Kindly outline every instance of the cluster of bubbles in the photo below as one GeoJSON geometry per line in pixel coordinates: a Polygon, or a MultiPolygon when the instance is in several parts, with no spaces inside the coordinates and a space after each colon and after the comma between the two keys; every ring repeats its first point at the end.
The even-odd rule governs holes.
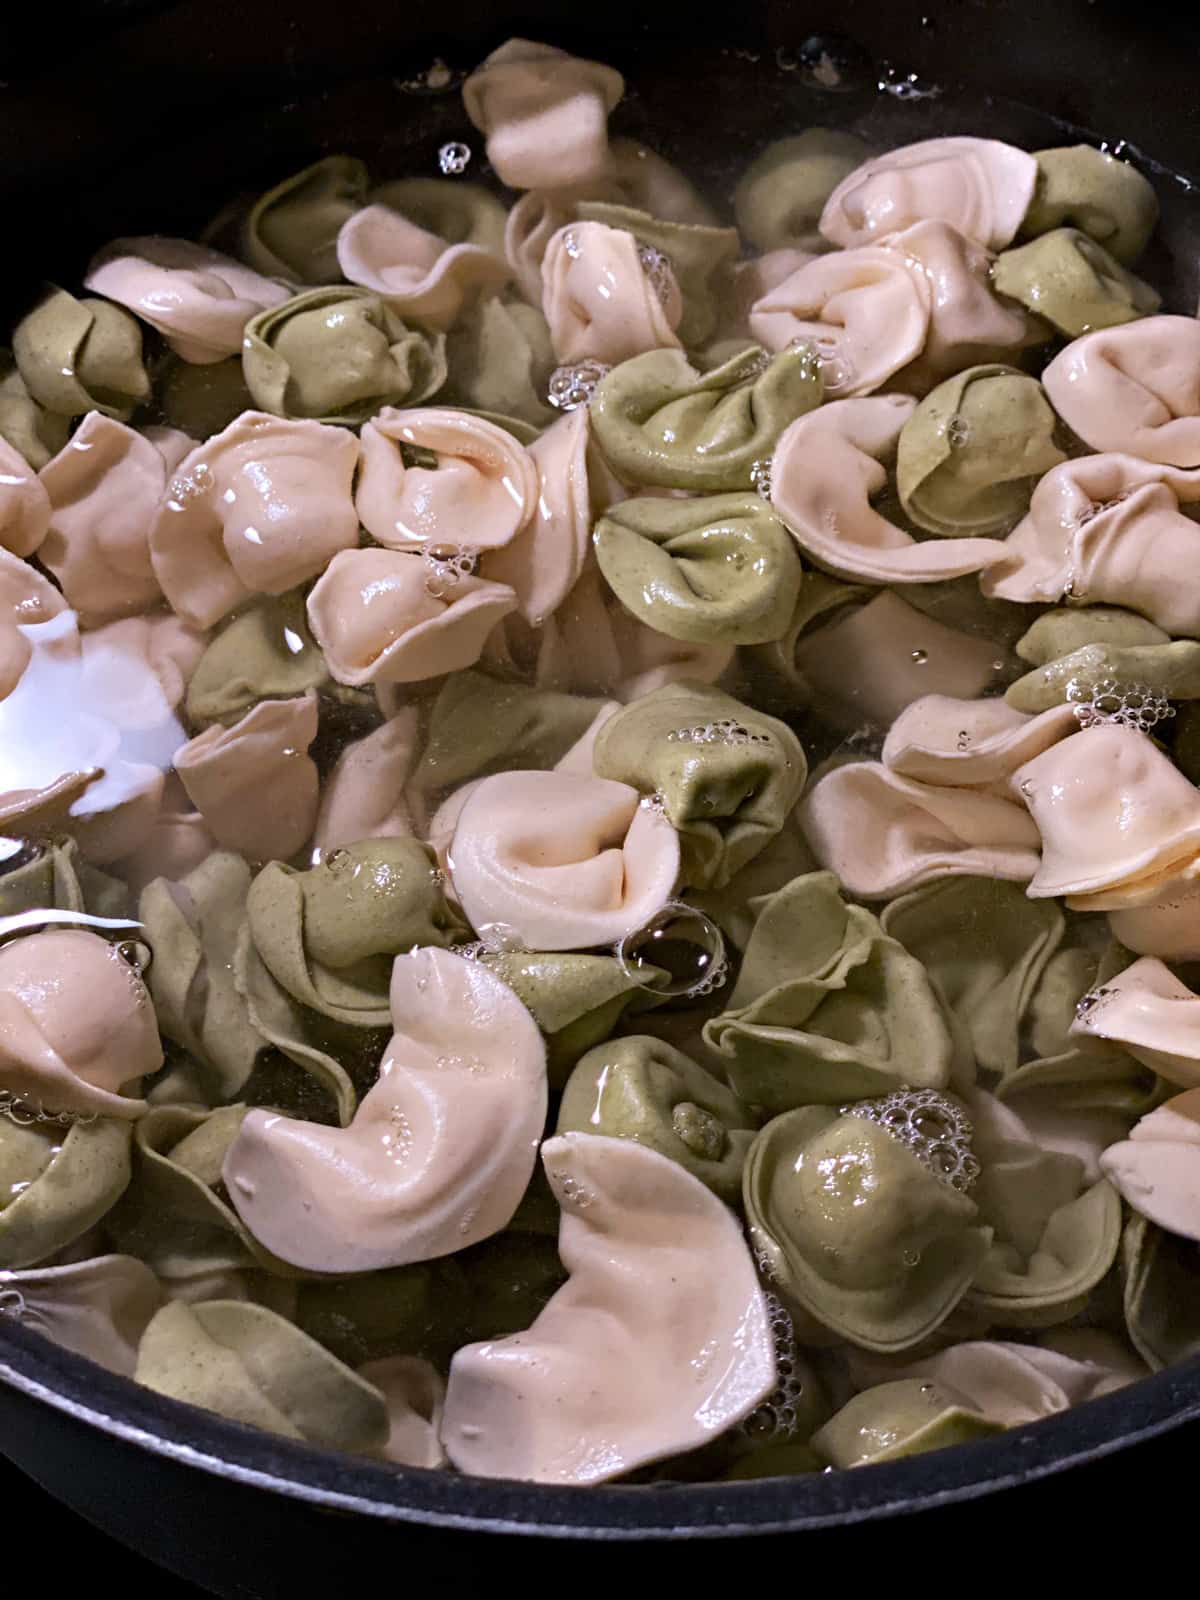
{"type": "Polygon", "coordinates": [[[708,723],[670,731],[667,736],[668,741],[701,744],[723,743],[733,745],[771,744],[770,735],[749,730],[732,718],[725,718],[708,723]]]}
{"type": "Polygon", "coordinates": [[[751,463],[750,478],[752,486],[760,497],[770,503],[772,491],[772,461],[768,458],[760,458],[751,463]]]}
{"type": "Polygon", "coordinates": [[[440,147],[438,154],[438,163],[440,171],[446,176],[459,176],[465,172],[472,158],[472,151],[468,145],[460,141],[450,141],[440,147]]]}
{"type": "Polygon", "coordinates": [[[971,1148],[972,1124],[961,1106],[951,1098],[934,1089],[911,1090],[901,1089],[879,1099],[866,1100],[840,1107],[840,1113],[874,1122],[890,1135],[906,1145],[935,1177],[961,1192],[967,1191],[979,1175],[980,1165],[971,1148]]]}
{"type": "Polygon", "coordinates": [[[1119,506],[1129,497],[1129,490],[1117,494],[1106,501],[1090,502],[1083,505],[1076,514],[1074,524],[1078,527],[1083,527],[1099,516],[1119,506]]]}
{"type": "Polygon", "coordinates": [[[1080,997],[1075,1006],[1076,1019],[1083,1020],[1089,1017],[1096,1009],[1113,996],[1115,990],[1105,987],[1087,992],[1080,997]]]}
{"type": "Polygon", "coordinates": [[[954,416],[947,422],[945,430],[945,436],[947,443],[951,449],[963,449],[969,443],[971,436],[971,427],[962,417],[954,416]]]}
{"type": "Polygon", "coordinates": [[[168,486],[168,500],[174,502],[173,509],[180,509],[190,500],[198,498],[206,493],[213,487],[215,480],[209,467],[203,463],[197,463],[189,473],[174,475],[168,486]]]}
{"type": "Polygon", "coordinates": [[[504,922],[482,923],[477,930],[477,937],[474,941],[456,948],[455,953],[467,960],[479,960],[491,956],[522,953],[525,947],[517,930],[504,922]]]}
{"type": "Polygon", "coordinates": [[[1115,724],[1134,728],[1148,734],[1161,722],[1174,716],[1175,710],[1164,695],[1144,683],[1122,684],[1113,678],[1104,678],[1089,684],[1071,683],[1068,688],[1068,698],[1074,705],[1076,717],[1082,728],[1105,724],[1115,724]]]}
{"type": "Polygon", "coordinates": [[[775,1353],[778,1382],[776,1387],[757,1408],[744,1419],[738,1430],[744,1439],[758,1445],[784,1442],[795,1435],[799,1427],[803,1392],[803,1380],[798,1371],[798,1350],[792,1318],[776,1295],[768,1292],[765,1296],[775,1353]]]}
{"type": "Polygon", "coordinates": [[[587,357],[582,361],[557,367],[551,375],[548,384],[548,403],[558,409],[568,412],[588,403],[599,383],[610,370],[609,364],[587,357]]]}
{"type": "Polygon", "coordinates": [[[887,63],[883,63],[876,84],[878,91],[904,101],[919,101],[939,98],[944,91],[940,85],[922,79],[918,73],[904,72],[887,63]]]}
{"type": "Polygon", "coordinates": [[[670,295],[673,266],[669,256],[656,247],[639,240],[637,244],[637,254],[642,270],[660,302],[665,305],[670,295]]]}
{"type": "Polygon", "coordinates": [[[422,551],[428,574],[425,581],[426,592],[433,598],[441,599],[462,580],[475,572],[478,562],[477,551],[458,545],[441,545],[427,548],[422,551]]]}
{"type": "Polygon", "coordinates": [[[0,1289],[0,1315],[19,1320],[26,1316],[27,1308],[24,1297],[20,1290],[15,1288],[0,1289]]]}
{"type": "Polygon", "coordinates": [[[680,901],[669,901],[642,927],[626,935],[614,948],[614,954],[626,978],[659,997],[695,999],[714,993],[725,981],[729,972],[723,934],[713,921],[696,908],[680,901]],[[669,974],[665,982],[653,972],[669,974]]]}
{"type": "Polygon", "coordinates": [[[75,1125],[90,1125],[96,1121],[96,1114],[84,1114],[68,1111],[49,1111],[38,1102],[22,1099],[5,1090],[0,1090],[0,1114],[18,1126],[55,1125],[68,1128],[75,1125]]]}

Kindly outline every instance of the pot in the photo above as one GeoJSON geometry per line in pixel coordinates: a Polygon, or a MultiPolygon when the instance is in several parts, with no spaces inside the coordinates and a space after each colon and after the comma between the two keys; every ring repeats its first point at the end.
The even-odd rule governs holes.
{"type": "MultiPolygon", "coordinates": [[[[937,132],[987,132],[1032,147],[1086,137],[1125,141],[1158,185],[1173,266],[1149,263],[1179,309],[1196,304],[1200,201],[1179,173],[1200,172],[1200,106],[1193,88],[1200,20],[1148,0],[875,0],[749,0],[722,18],[719,39],[692,39],[695,11],[664,0],[652,8],[611,0],[592,17],[548,0],[528,0],[518,13],[461,0],[451,17],[364,0],[339,0],[335,8],[298,0],[98,0],[3,24],[0,60],[8,150],[0,181],[17,241],[0,262],[0,295],[15,314],[43,276],[74,282],[93,247],[113,235],[195,230],[239,183],[252,188],[333,149],[373,155],[383,170],[431,171],[438,145],[467,131],[457,94],[431,94],[419,77],[436,56],[464,68],[512,32],[546,38],[622,67],[637,90],[622,111],[622,131],[646,135],[682,164],[710,163],[716,129],[732,173],[761,142],[809,122],[846,123],[868,113],[896,144],[937,132]],[[836,86],[813,73],[823,54],[836,65],[836,86]]],[[[1094,1525],[1141,1483],[1181,1481],[1200,1441],[1200,1359],[1052,1419],[983,1442],[854,1472],[722,1484],[566,1489],[393,1468],[296,1445],[143,1391],[0,1317],[0,1449],[55,1496],[146,1556],[223,1596],[276,1597],[428,1570],[454,1582],[525,1578],[539,1554],[557,1563],[583,1540],[588,1578],[626,1569],[659,1561],[674,1575],[745,1570],[745,1537],[809,1561],[890,1548],[897,1517],[924,1539],[1057,1529],[1084,1504],[1094,1525]]]]}

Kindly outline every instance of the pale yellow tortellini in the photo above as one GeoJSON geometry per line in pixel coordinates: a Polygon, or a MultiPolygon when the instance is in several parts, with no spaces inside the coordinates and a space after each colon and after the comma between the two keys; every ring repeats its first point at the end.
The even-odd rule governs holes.
{"type": "MultiPolygon", "coordinates": [[[[917,1345],[945,1320],[966,1293],[987,1252],[990,1235],[973,1200],[923,1161],[914,1148],[875,1117],[886,1117],[887,1100],[840,1111],[831,1106],[805,1106],[777,1117],[756,1136],[744,1168],[743,1192],[752,1246],[765,1258],[768,1281],[784,1301],[839,1336],[871,1351],[898,1351],[917,1345]]],[[[940,1135],[962,1116],[955,1103],[939,1095],[922,1112],[936,1119],[940,1135]]],[[[964,1161],[960,1121],[952,1161],[964,1161]]],[[[902,1111],[899,1127],[912,1128],[914,1114],[902,1111]]]]}

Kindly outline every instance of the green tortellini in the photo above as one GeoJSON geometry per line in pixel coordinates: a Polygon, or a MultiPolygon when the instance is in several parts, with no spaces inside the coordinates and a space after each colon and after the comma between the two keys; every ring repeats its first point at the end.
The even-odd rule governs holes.
{"type": "Polygon", "coordinates": [[[224,360],[199,364],[173,359],[160,383],[159,396],[165,422],[197,439],[207,439],[220,432],[244,411],[254,408],[254,401],[246,384],[241,355],[224,360]]]}
{"type": "Polygon", "coordinates": [[[1046,964],[1062,938],[1065,919],[1054,900],[1031,901],[1021,887],[1001,880],[965,877],[941,878],[886,905],[880,918],[883,929],[923,964],[946,1005],[954,1011],[968,1034],[978,1066],[999,1072],[1013,1071],[1018,1061],[1021,1023],[1046,964]]]}
{"type": "Polygon", "coordinates": [[[46,844],[26,843],[18,854],[8,859],[0,870],[0,918],[35,909],[52,908],[79,912],[86,909],[83,889],[80,881],[81,867],[76,842],[69,837],[46,844]]]}
{"type": "Polygon", "coordinates": [[[1135,1213],[1124,1227],[1120,1253],[1124,1314],[1129,1338],[1140,1355],[1154,1371],[1200,1355],[1200,1244],[1173,1234],[1135,1213]]]}
{"type": "Polygon", "coordinates": [[[692,644],[759,644],[778,637],[785,630],[799,594],[802,576],[801,561],[790,533],[757,493],[749,491],[698,498],[634,498],[613,506],[597,524],[593,536],[597,560],[609,586],[630,612],[657,632],[692,644]]]}
{"type": "Polygon", "coordinates": [[[175,1300],[157,1313],[141,1337],[134,1381],[159,1393],[279,1435],[331,1449],[371,1454],[382,1453],[389,1431],[388,1409],[382,1394],[289,1321],[265,1307],[244,1301],[212,1300],[189,1304],[175,1300]]]}
{"type": "Polygon", "coordinates": [[[39,304],[18,323],[13,333],[13,351],[19,373],[32,399],[50,411],[69,418],[93,410],[124,421],[150,397],[151,385],[142,357],[142,336],[137,321],[128,312],[106,300],[87,298],[80,300],[53,286],[39,304]]]}
{"type": "Polygon", "coordinates": [[[686,347],[701,346],[712,337],[720,321],[723,302],[732,287],[733,268],[741,249],[736,229],[664,220],[634,208],[606,202],[584,201],[575,206],[579,220],[594,221],[634,234],[639,242],[667,255],[680,290],[683,310],[677,334],[686,347]]]}
{"type": "Polygon", "coordinates": [[[806,569],[792,614],[783,632],[776,640],[745,649],[742,654],[747,675],[754,688],[756,698],[780,710],[790,710],[811,704],[813,695],[797,664],[796,654],[799,641],[814,625],[833,620],[831,614],[869,598],[864,587],[806,569]]]}
{"type": "MultiPolygon", "coordinates": [[[[296,1000],[273,976],[255,946],[249,925],[243,924],[233,960],[237,993],[245,1000],[250,1021],[268,1045],[280,1053],[280,1058],[261,1057],[244,1091],[247,1099],[264,1099],[308,1120],[323,1120],[330,1102],[339,1125],[346,1126],[353,1116],[359,1098],[354,1080],[342,1063],[381,1054],[388,1036],[388,1023],[380,1020],[367,1025],[340,1023],[296,1000]],[[265,1095],[255,1095],[264,1080],[269,1087],[265,1095]]],[[[370,1014],[381,1018],[383,1008],[376,1006],[370,1014]]]]}
{"type": "Polygon", "coordinates": [[[978,1209],[969,1197],[935,1175],[908,1146],[875,1121],[822,1106],[805,1106],[773,1119],[757,1136],[745,1161],[743,1195],[752,1246],[764,1261],[772,1285],[784,1300],[843,1338],[872,1351],[897,1351],[919,1343],[942,1323],[966,1292],[985,1256],[990,1233],[978,1224],[978,1209]]]}
{"type": "Polygon", "coordinates": [[[1154,623],[1134,612],[1110,606],[1052,608],[1040,614],[1016,642],[1013,650],[1020,659],[1034,666],[1045,666],[1089,644],[1109,645],[1117,648],[1140,647],[1170,643],[1170,636],[1154,623]]]}
{"type": "Polygon", "coordinates": [[[966,1442],[1004,1431],[1001,1424],[993,1422],[936,1384],[912,1377],[878,1385],[856,1395],[813,1436],[812,1448],[827,1466],[846,1468],[894,1460],[966,1442]]]}
{"type": "Polygon", "coordinates": [[[745,172],[734,191],[734,207],[739,230],[758,252],[766,252],[787,247],[817,254],[830,248],[818,229],[819,217],[832,190],[869,157],[869,147],[854,135],[834,129],[814,127],[768,145],[745,172]]]}
{"type": "Polygon", "coordinates": [[[947,537],[984,536],[1005,532],[1026,512],[1036,479],[1067,458],[1054,440],[1058,421],[1037,379],[1000,363],[974,366],[942,382],[924,398],[900,431],[897,460],[897,486],[905,513],[920,527],[931,533],[947,537]]]}
{"type": "Polygon", "coordinates": [[[373,191],[370,197],[372,204],[384,204],[401,213],[407,220],[442,239],[449,245],[472,244],[504,257],[507,210],[500,200],[480,185],[456,179],[413,177],[391,182],[373,191]]]}
{"type": "Polygon", "coordinates": [[[739,869],[729,884],[719,889],[689,890],[689,902],[716,922],[726,938],[741,952],[745,949],[751,936],[761,902],[796,878],[818,870],[819,866],[803,834],[797,813],[793,811],[779,830],[750,861],[739,869]]]}
{"type": "Polygon", "coordinates": [[[66,444],[70,431],[70,418],[41,406],[30,393],[8,350],[0,349],[0,434],[35,470],[39,470],[66,444]]]}
{"type": "Polygon", "coordinates": [[[680,350],[652,350],[615,366],[597,386],[589,406],[595,438],[612,468],[628,483],[711,493],[750,489],[756,464],[769,460],[781,432],[797,417],[819,406],[823,394],[820,368],[806,349],[785,351],[770,357],[753,345],[708,372],[699,373],[680,350]]]}
{"type": "Polygon", "coordinates": [[[1157,311],[1162,299],[1152,287],[1125,269],[1098,243],[1076,228],[1059,228],[1042,235],[1026,245],[1000,253],[992,268],[992,283],[999,293],[1015,300],[1052,325],[1060,333],[1071,339],[1096,329],[1118,325],[1157,311]]]}
{"type": "Polygon", "coordinates": [[[233,965],[252,875],[241,856],[216,850],[178,883],[156,878],[141,893],[138,914],[154,957],[146,976],[161,1033],[186,1049],[203,1070],[213,1099],[226,1101],[241,1091],[265,1042],[250,1020],[245,998],[237,991],[233,965]]]}
{"type": "Polygon", "coordinates": [[[381,298],[365,288],[335,286],[311,289],[255,315],[246,325],[242,363],[246,384],[258,408],[280,416],[354,425],[364,422],[385,406],[416,406],[436,392],[447,379],[445,335],[410,326],[381,298]]]}
{"type": "Polygon", "coordinates": [[[730,1086],[744,1100],[771,1113],[809,1105],[836,1105],[905,1086],[938,1089],[951,1080],[956,1048],[938,994],[922,964],[884,931],[871,912],[842,900],[834,874],[819,871],[796,879],[763,902],[727,1009],[704,1025],[704,1040],[725,1058],[730,1086]]]}
{"type": "Polygon", "coordinates": [[[603,1043],[580,1059],[563,1092],[556,1132],[580,1132],[632,1139],[679,1163],[729,1203],[740,1196],[742,1167],[758,1121],[727,1087],[681,1051],[653,1037],[636,1035],[603,1043]]]}
{"type": "Polygon", "coordinates": [[[249,1233],[223,1193],[222,1163],[246,1113],[247,1107],[239,1103],[210,1111],[174,1106],[154,1106],[134,1128],[133,1179],[106,1226],[121,1250],[144,1261],[162,1278],[179,1284],[215,1273],[261,1267],[286,1279],[298,1276],[297,1270],[273,1257],[249,1233]]]}
{"type": "Polygon", "coordinates": [[[552,768],[586,732],[605,702],[598,699],[503,682],[482,672],[467,670],[448,675],[434,702],[422,755],[413,777],[414,787],[428,792],[453,789],[470,780],[506,770],[552,768]]]}
{"type": "Polygon", "coordinates": [[[74,1121],[67,1130],[50,1123],[19,1124],[7,1117],[0,1117],[0,1242],[0,1268],[10,1271],[38,1263],[77,1240],[110,1211],[129,1183],[132,1123],[122,1120],[74,1121]]]}
{"type": "Polygon", "coordinates": [[[243,225],[239,250],[246,261],[260,273],[306,284],[325,285],[341,282],[342,276],[336,252],[337,236],[344,222],[365,204],[368,181],[367,169],[359,159],[335,154],[295,173],[262,195],[253,205],[243,225]]]}
{"type": "Polygon", "coordinates": [[[261,870],[250,887],[245,910],[254,947],[274,979],[296,1001],[327,1018],[357,1027],[384,1028],[391,1024],[388,994],[393,957],[418,945],[446,947],[461,926],[448,906],[432,850],[414,837],[372,839],[332,852],[322,864],[302,872],[275,861],[261,870]]]}
{"type": "Polygon", "coordinates": [[[519,301],[489,295],[456,320],[447,337],[446,351],[449,373],[444,402],[507,415],[539,428],[552,422],[556,414],[546,400],[548,380],[556,364],[548,323],[540,310],[519,301]]]}
{"type": "Polygon", "coordinates": [[[1028,673],[1009,686],[1005,698],[1014,709],[1034,714],[1066,702],[1087,700],[1099,685],[1132,685],[1171,700],[1200,698],[1200,643],[1193,640],[1178,640],[1159,644],[1121,646],[1097,643],[1083,645],[1063,656],[1028,673]]]}
{"type": "Polygon", "coordinates": [[[592,760],[595,774],[661,796],[667,817],[680,835],[683,883],[701,888],[723,888],[780,832],[803,791],[808,766],[799,740],[787,725],[712,687],[681,682],[659,688],[608,719],[597,736],[592,760]]]}
{"type": "Polygon", "coordinates": [[[323,654],[308,629],[303,593],[297,591],[277,597],[264,597],[226,623],[207,646],[189,681],[186,702],[188,721],[200,728],[218,722],[230,727],[262,701],[297,697],[327,684],[329,675],[323,654]]]}
{"type": "Polygon", "coordinates": [[[545,1038],[550,1086],[560,1088],[582,1054],[609,1037],[629,1008],[653,1001],[646,988],[667,980],[667,973],[649,966],[632,975],[615,957],[569,952],[502,952],[479,957],[506,983],[529,1010],[545,1038]]]}
{"type": "Polygon", "coordinates": [[[1116,1190],[1105,1178],[1085,1188],[1083,1165],[1079,1158],[1001,1134],[986,1135],[976,1132],[976,1150],[983,1165],[974,1192],[981,1221],[989,1225],[994,1236],[968,1296],[969,1307],[982,1311],[1002,1326],[1038,1328],[1069,1320],[1086,1305],[1090,1293],[1110,1269],[1116,1257],[1121,1234],[1121,1202],[1116,1190]]]}
{"type": "Polygon", "coordinates": [[[1156,224],[1159,211],[1157,197],[1151,184],[1135,167],[1091,146],[1079,145],[1035,151],[1038,173],[1034,195],[1022,224],[1021,237],[1033,237],[1064,225],[1078,228],[1102,245],[1118,262],[1128,265],[1142,253],[1156,224]]]}

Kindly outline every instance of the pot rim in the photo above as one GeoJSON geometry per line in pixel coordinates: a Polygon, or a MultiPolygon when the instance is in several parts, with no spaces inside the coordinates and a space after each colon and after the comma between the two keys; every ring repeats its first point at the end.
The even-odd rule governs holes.
{"type": "Polygon", "coordinates": [[[452,1530],[571,1539],[721,1538],[798,1532],[871,1521],[962,1502],[1042,1479],[1161,1436],[1200,1418],[1200,1356],[1055,1416],[983,1440],[864,1469],[781,1478],[654,1486],[558,1486],[479,1477],[378,1463],[278,1437],[140,1387],[15,1324],[0,1329],[0,1383],[128,1445],[209,1474],[331,1511],[452,1530]]]}

